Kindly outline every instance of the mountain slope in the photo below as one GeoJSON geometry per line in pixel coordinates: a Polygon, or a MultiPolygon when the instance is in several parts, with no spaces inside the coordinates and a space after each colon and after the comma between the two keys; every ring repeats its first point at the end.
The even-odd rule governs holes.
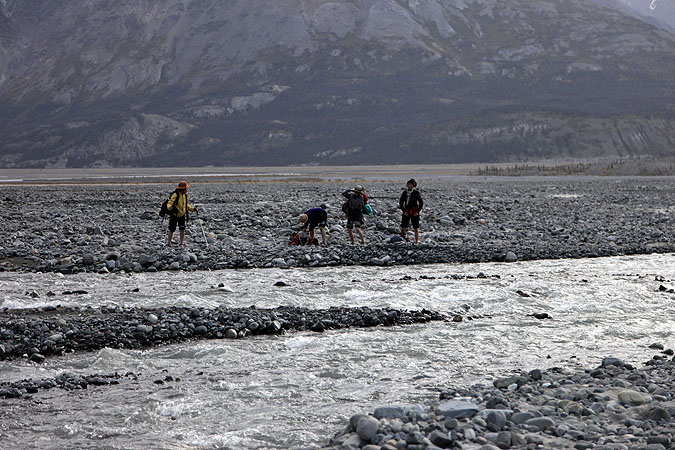
{"type": "Polygon", "coordinates": [[[675,34],[675,3],[671,0],[594,0],[596,3],[615,8],[632,15],[669,31],[675,34]]]}
{"type": "Polygon", "coordinates": [[[428,0],[280,1],[246,0],[182,0],[112,1],[0,0],[0,165],[4,167],[166,165],[331,164],[358,163],[501,161],[531,157],[544,158],[673,152],[675,115],[675,36],[611,9],[580,0],[428,0]],[[608,125],[629,123],[642,133],[637,141],[610,138],[622,130],[608,131],[608,125]],[[540,133],[475,132],[488,129],[539,129],[540,133]]]}

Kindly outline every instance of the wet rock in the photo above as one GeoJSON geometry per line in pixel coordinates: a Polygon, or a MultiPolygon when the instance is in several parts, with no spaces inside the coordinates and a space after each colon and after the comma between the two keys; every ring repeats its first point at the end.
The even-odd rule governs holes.
{"type": "Polygon", "coordinates": [[[494,386],[499,389],[507,389],[510,385],[515,384],[519,387],[523,385],[527,382],[527,378],[520,376],[509,376],[511,377],[500,378],[493,381],[494,386]]]}
{"type": "Polygon", "coordinates": [[[39,364],[43,363],[45,361],[46,357],[41,354],[37,353],[33,353],[29,358],[30,360],[39,364]]]}
{"type": "Polygon", "coordinates": [[[236,330],[231,328],[226,330],[225,337],[228,339],[236,339],[238,336],[238,334],[236,330]]]}
{"type": "Polygon", "coordinates": [[[607,367],[611,366],[620,367],[624,367],[626,363],[622,360],[618,358],[610,357],[606,357],[608,358],[603,358],[601,365],[601,367],[607,367]]]}
{"type": "Polygon", "coordinates": [[[454,400],[442,403],[438,407],[438,414],[452,418],[472,418],[478,411],[478,407],[473,403],[464,401],[454,400]]]}
{"type": "Polygon", "coordinates": [[[378,419],[402,419],[405,415],[404,409],[400,407],[394,407],[379,407],[375,409],[373,415],[378,419]]]}
{"type": "Polygon", "coordinates": [[[518,258],[514,252],[508,251],[505,256],[504,261],[508,263],[510,263],[518,261],[518,258]]]}
{"type": "Polygon", "coordinates": [[[358,422],[356,426],[356,432],[360,438],[367,442],[372,442],[377,436],[378,431],[380,423],[376,418],[367,416],[363,416],[358,422]]]}

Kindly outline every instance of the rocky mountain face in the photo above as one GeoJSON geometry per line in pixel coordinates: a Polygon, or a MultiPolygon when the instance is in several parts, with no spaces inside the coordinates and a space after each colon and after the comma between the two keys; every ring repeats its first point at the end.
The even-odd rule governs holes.
{"type": "Polygon", "coordinates": [[[512,161],[548,158],[573,158],[640,154],[671,155],[675,149],[675,35],[613,9],[584,0],[228,0],[86,0],[0,0],[0,167],[63,167],[403,163],[512,161]]]}
{"type": "Polygon", "coordinates": [[[597,3],[618,9],[667,30],[671,32],[675,32],[675,2],[671,0],[592,0],[597,3]]]}

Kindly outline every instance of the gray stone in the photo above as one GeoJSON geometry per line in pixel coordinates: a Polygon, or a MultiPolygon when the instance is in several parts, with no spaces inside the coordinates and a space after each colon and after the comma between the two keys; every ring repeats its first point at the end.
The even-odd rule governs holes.
{"type": "Polygon", "coordinates": [[[494,441],[494,444],[501,449],[507,449],[511,447],[512,439],[511,433],[510,432],[502,431],[503,432],[499,432],[494,441]]]}
{"type": "Polygon", "coordinates": [[[454,400],[442,403],[438,407],[438,413],[447,417],[454,418],[472,418],[478,411],[478,407],[474,403],[465,401],[454,400]]]}
{"type": "Polygon", "coordinates": [[[627,389],[619,392],[618,397],[619,401],[624,405],[631,406],[637,406],[641,405],[645,403],[645,399],[642,394],[636,391],[627,389]]]}
{"type": "Polygon", "coordinates": [[[441,448],[449,448],[453,446],[454,441],[449,435],[438,430],[434,430],[429,436],[429,440],[435,445],[441,448]]]}
{"type": "Polygon", "coordinates": [[[668,436],[664,435],[661,435],[657,436],[651,436],[647,438],[647,444],[650,445],[658,444],[664,446],[664,447],[669,446],[670,446],[671,442],[671,440],[668,436]]]}
{"type": "Polygon", "coordinates": [[[84,255],[82,259],[82,263],[85,265],[90,265],[94,264],[95,260],[94,256],[92,254],[88,253],[84,255]]]}
{"type": "Polygon", "coordinates": [[[45,361],[46,357],[41,354],[37,353],[33,353],[29,358],[30,360],[39,364],[43,363],[45,361]]]}
{"type": "Polygon", "coordinates": [[[225,337],[229,339],[235,339],[239,336],[238,335],[237,331],[231,328],[228,328],[225,333],[225,337]]]}
{"type": "Polygon", "coordinates": [[[444,424],[447,430],[455,430],[459,426],[459,422],[455,419],[451,418],[452,419],[447,419],[444,424]]]}
{"type": "Polygon", "coordinates": [[[542,379],[542,371],[539,369],[534,369],[529,372],[529,375],[531,379],[537,381],[542,379]]]}
{"type": "Polygon", "coordinates": [[[349,427],[351,431],[355,431],[357,426],[360,419],[364,417],[368,417],[367,415],[361,414],[356,414],[352,416],[351,415],[349,423],[350,421],[350,423],[349,427]]]}
{"type": "Polygon", "coordinates": [[[61,333],[56,333],[51,335],[46,339],[53,342],[59,342],[63,340],[64,339],[64,335],[61,333]]]}
{"type": "Polygon", "coordinates": [[[180,263],[176,261],[175,261],[171,263],[169,267],[170,270],[180,270],[180,263]]]}
{"type": "Polygon", "coordinates": [[[526,421],[530,419],[535,417],[534,416],[531,412],[517,412],[512,415],[511,420],[514,423],[519,425],[528,422],[526,421]]]}
{"type": "Polygon", "coordinates": [[[495,432],[501,431],[504,427],[506,423],[506,417],[504,413],[497,410],[493,410],[486,415],[485,419],[488,425],[488,430],[495,432]]]}
{"type": "Polygon", "coordinates": [[[143,254],[139,256],[138,263],[142,266],[146,268],[150,267],[152,265],[157,261],[156,257],[149,255],[143,254]]]}
{"type": "Polygon", "coordinates": [[[533,425],[537,427],[543,431],[555,425],[555,422],[551,418],[547,417],[535,417],[524,422],[528,425],[533,425]]]}
{"type": "Polygon", "coordinates": [[[606,367],[611,366],[621,367],[625,366],[625,362],[622,360],[618,358],[610,357],[605,357],[607,358],[603,358],[601,365],[602,367],[606,367]]]}
{"type": "Polygon", "coordinates": [[[512,262],[516,262],[518,259],[515,253],[508,251],[506,254],[505,258],[505,262],[512,263],[512,262]]]}
{"type": "Polygon", "coordinates": [[[155,314],[150,313],[147,317],[148,322],[154,325],[155,324],[157,323],[159,319],[158,318],[155,314]]]}
{"type": "Polygon", "coordinates": [[[350,449],[358,449],[363,447],[366,443],[362,441],[362,439],[356,434],[354,434],[344,441],[341,448],[350,449]]]}
{"type": "Polygon", "coordinates": [[[374,415],[377,419],[381,419],[385,418],[390,419],[402,419],[405,415],[403,407],[379,407],[374,410],[374,415]]]}
{"type": "Polygon", "coordinates": [[[510,385],[515,384],[519,387],[527,383],[527,378],[520,376],[508,376],[510,377],[500,378],[493,381],[493,385],[499,389],[507,389],[510,385]]]}
{"type": "Polygon", "coordinates": [[[380,424],[379,420],[373,417],[369,416],[363,416],[358,422],[356,427],[356,431],[359,437],[365,441],[372,442],[377,436],[378,431],[380,424]]]}
{"type": "Polygon", "coordinates": [[[419,432],[415,431],[414,432],[408,433],[406,437],[406,443],[409,444],[415,445],[424,444],[425,440],[424,436],[419,432]]]}
{"type": "Polygon", "coordinates": [[[657,422],[670,422],[672,418],[671,414],[665,409],[659,406],[651,408],[646,411],[640,416],[641,420],[649,420],[657,422]]]}

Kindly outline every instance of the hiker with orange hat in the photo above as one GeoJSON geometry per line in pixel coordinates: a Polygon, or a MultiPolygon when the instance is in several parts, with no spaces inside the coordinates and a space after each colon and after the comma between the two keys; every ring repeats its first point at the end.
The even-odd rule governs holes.
{"type": "Polygon", "coordinates": [[[180,246],[185,246],[184,241],[187,211],[196,212],[197,208],[189,204],[187,196],[187,189],[190,187],[186,181],[180,181],[175,191],[170,197],[167,204],[167,209],[169,212],[169,228],[167,246],[171,246],[173,235],[177,226],[179,227],[180,246]]]}
{"type": "Polygon", "coordinates": [[[319,227],[322,239],[321,244],[323,245],[327,245],[325,228],[327,224],[327,205],[323,203],[318,207],[309,209],[299,216],[299,222],[304,224],[302,228],[305,230],[309,229],[309,236],[310,242],[314,243],[315,227],[319,227]]]}

